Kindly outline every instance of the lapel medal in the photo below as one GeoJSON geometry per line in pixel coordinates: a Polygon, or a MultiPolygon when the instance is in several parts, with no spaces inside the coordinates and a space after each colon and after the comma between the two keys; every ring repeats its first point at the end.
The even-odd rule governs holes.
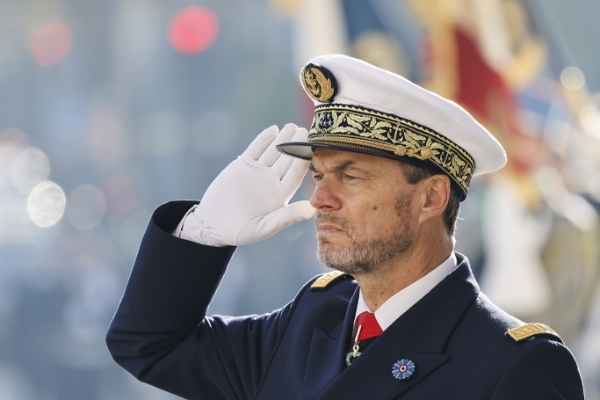
{"type": "Polygon", "coordinates": [[[361,354],[359,346],[360,340],[359,341],[360,333],[363,325],[359,325],[357,331],[352,351],[347,353],[346,358],[346,366],[350,366],[354,360],[360,356],[361,354]]]}
{"type": "Polygon", "coordinates": [[[401,380],[408,378],[412,375],[415,369],[415,364],[410,360],[406,359],[402,359],[395,363],[392,368],[392,374],[396,379],[401,380]]]}
{"type": "Polygon", "coordinates": [[[346,358],[346,365],[349,366],[351,365],[354,360],[355,359],[359,357],[362,353],[357,350],[359,350],[358,346],[355,345],[352,352],[347,353],[346,358]]]}

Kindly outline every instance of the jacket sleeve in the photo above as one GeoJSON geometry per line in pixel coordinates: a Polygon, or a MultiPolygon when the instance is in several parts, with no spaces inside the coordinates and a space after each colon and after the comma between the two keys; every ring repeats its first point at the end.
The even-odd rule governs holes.
{"type": "Polygon", "coordinates": [[[215,248],[173,237],[171,233],[183,215],[195,203],[187,202],[174,202],[159,207],[155,212],[145,234],[124,294],[107,334],[107,344],[114,360],[140,380],[185,398],[196,399],[224,399],[251,398],[257,393],[289,320],[293,307],[292,303],[282,309],[267,315],[238,318],[205,317],[208,306],[234,252],[234,247],[215,248]]]}
{"type": "Polygon", "coordinates": [[[559,342],[546,338],[541,337],[529,339],[530,343],[517,344],[524,346],[524,350],[517,356],[505,371],[494,392],[491,400],[518,399],[571,400],[583,400],[584,396],[582,380],[577,364],[571,352],[559,342]]]}

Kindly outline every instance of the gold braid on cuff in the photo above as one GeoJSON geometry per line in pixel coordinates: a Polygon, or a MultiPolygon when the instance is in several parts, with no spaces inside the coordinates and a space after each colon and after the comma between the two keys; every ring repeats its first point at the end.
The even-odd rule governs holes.
{"type": "Polygon", "coordinates": [[[437,166],[467,193],[469,184],[475,167],[473,158],[462,148],[447,138],[428,128],[397,116],[383,113],[360,107],[338,104],[316,106],[313,122],[309,132],[308,142],[325,144],[343,148],[353,148],[387,153],[400,157],[407,157],[429,162],[437,166]]]}

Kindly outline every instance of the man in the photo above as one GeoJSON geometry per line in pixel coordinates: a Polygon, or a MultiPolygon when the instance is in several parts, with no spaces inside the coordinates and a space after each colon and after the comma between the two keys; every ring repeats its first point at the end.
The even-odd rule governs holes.
{"type": "Polygon", "coordinates": [[[460,200],[466,197],[471,176],[500,169],[507,160],[500,144],[462,108],[401,78],[353,58],[337,55],[314,58],[301,72],[302,85],[316,103],[315,118],[309,133],[290,124],[280,131],[273,126],[260,134],[243,154],[215,179],[199,204],[178,201],[157,208],[143,240],[124,297],[113,320],[106,340],[116,361],[141,380],[188,399],[583,399],[583,390],[577,364],[556,333],[542,324],[524,324],[495,307],[480,291],[465,257],[454,252],[453,234],[460,200]],[[204,316],[235,247],[266,238],[294,222],[311,217],[315,211],[319,261],[336,270],[310,281],[288,305],[267,315],[240,317],[204,316]],[[309,166],[317,185],[309,204],[305,201],[287,205],[309,166]]]}

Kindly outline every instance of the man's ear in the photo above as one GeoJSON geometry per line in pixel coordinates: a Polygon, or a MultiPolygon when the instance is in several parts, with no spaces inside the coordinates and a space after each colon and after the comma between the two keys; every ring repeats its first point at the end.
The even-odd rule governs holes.
{"type": "Polygon", "coordinates": [[[450,196],[451,184],[448,176],[441,174],[435,174],[423,181],[421,206],[420,208],[419,223],[423,223],[442,214],[446,207],[450,196]]]}

